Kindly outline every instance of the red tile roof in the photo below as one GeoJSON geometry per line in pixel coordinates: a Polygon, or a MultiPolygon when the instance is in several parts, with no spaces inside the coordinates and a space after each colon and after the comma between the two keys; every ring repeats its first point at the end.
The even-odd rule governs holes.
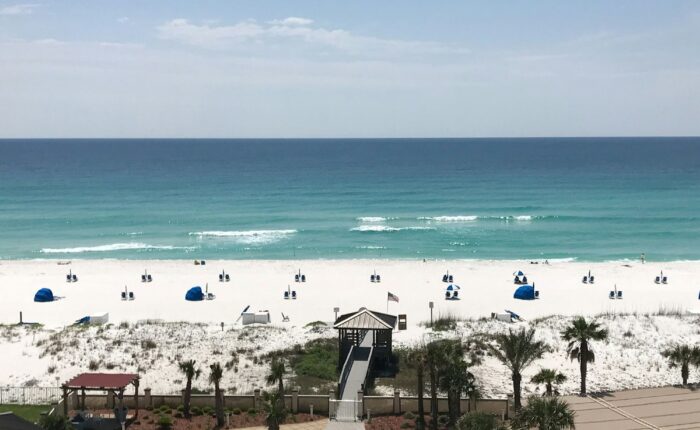
{"type": "Polygon", "coordinates": [[[63,385],[69,388],[82,388],[109,389],[119,389],[124,388],[139,378],[138,374],[120,374],[98,373],[84,373],[75,377],[63,385]]]}

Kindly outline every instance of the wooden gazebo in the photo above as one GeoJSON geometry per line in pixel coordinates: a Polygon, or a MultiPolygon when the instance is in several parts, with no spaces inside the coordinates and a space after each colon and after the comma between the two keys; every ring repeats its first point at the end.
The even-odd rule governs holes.
{"type": "Polygon", "coordinates": [[[397,317],[392,315],[369,310],[364,307],[355,312],[342,315],[337,318],[334,324],[334,328],[338,330],[339,340],[339,355],[338,368],[342,368],[350,351],[353,346],[360,347],[362,343],[369,346],[369,339],[365,336],[371,336],[371,344],[375,359],[385,359],[391,356],[392,348],[392,333],[396,325],[397,317]]]}
{"type": "Polygon", "coordinates": [[[107,391],[108,396],[116,396],[118,400],[118,409],[124,410],[124,392],[129,385],[134,385],[134,394],[135,416],[138,417],[139,381],[139,374],[133,374],[90,373],[84,373],[75,377],[62,385],[63,395],[64,416],[68,417],[68,396],[74,392],[80,392],[79,405],[84,411],[86,408],[86,391],[107,391]]]}

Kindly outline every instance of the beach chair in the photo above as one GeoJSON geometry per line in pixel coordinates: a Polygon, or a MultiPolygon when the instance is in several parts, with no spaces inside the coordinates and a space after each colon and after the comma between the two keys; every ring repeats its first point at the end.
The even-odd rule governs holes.
{"type": "Polygon", "coordinates": [[[129,292],[128,295],[128,299],[130,300],[134,300],[135,298],[134,294],[133,292],[129,292]]]}
{"type": "Polygon", "coordinates": [[[590,276],[589,279],[589,284],[593,284],[594,282],[594,276],[590,276]]]}
{"type": "Polygon", "coordinates": [[[282,317],[282,321],[285,322],[289,322],[290,320],[289,321],[289,316],[287,316],[283,313],[281,313],[282,317]]]}
{"type": "Polygon", "coordinates": [[[615,298],[619,299],[622,299],[623,297],[623,292],[620,290],[617,291],[617,297],[615,298]]]}
{"type": "Polygon", "coordinates": [[[517,276],[515,276],[514,280],[514,284],[518,285],[521,284],[520,278],[517,276]]]}
{"type": "Polygon", "coordinates": [[[284,294],[284,299],[289,299],[289,291],[285,291],[284,294]]]}
{"type": "Polygon", "coordinates": [[[225,281],[228,282],[230,281],[230,276],[231,275],[227,274],[225,276],[225,281]]]}
{"type": "Polygon", "coordinates": [[[609,299],[615,299],[615,291],[612,291],[612,289],[609,293],[609,299]]]}
{"type": "Polygon", "coordinates": [[[300,282],[300,276],[299,274],[295,274],[295,282],[300,282]]]}
{"type": "Polygon", "coordinates": [[[535,291],[534,294],[536,299],[540,298],[539,297],[539,293],[540,293],[539,291],[535,291]]]}
{"type": "Polygon", "coordinates": [[[147,278],[145,274],[144,274],[142,275],[141,276],[141,281],[143,282],[147,282],[147,278]]]}
{"type": "Polygon", "coordinates": [[[376,275],[376,282],[381,282],[381,278],[380,275],[376,275]]]}
{"type": "Polygon", "coordinates": [[[373,282],[375,282],[375,276],[373,273],[370,277],[370,281],[373,282]]]}
{"type": "Polygon", "coordinates": [[[667,280],[668,281],[666,276],[663,276],[661,280],[662,284],[667,284],[667,280]]]}
{"type": "Polygon", "coordinates": [[[66,277],[66,281],[68,282],[72,282],[72,274],[67,274],[66,277]]]}
{"type": "Polygon", "coordinates": [[[200,264],[199,260],[194,260],[194,265],[200,265],[200,264]]]}
{"type": "Polygon", "coordinates": [[[527,278],[526,276],[523,276],[522,280],[522,284],[526,284],[528,283],[527,278]]]}
{"type": "Polygon", "coordinates": [[[453,282],[453,275],[449,275],[448,278],[448,282],[451,283],[453,282]]]}
{"type": "Polygon", "coordinates": [[[123,300],[127,300],[127,293],[125,292],[121,292],[121,299],[123,300]]]}
{"type": "Polygon", "coordinates": [[[201,260],[201,265],[206,265],[206,261],[205,260],[201,260]]]}
{"type": "Polygon", "coordinates": [[[72,277],[72,282],[77,282],[78,280],[78,279],[77,275],[73,274],[72,277]]]}
{"type": "Polygon", "coordinates": [[[294,299],[294,301],[297,297],[297,295],[296,291],[292,291],[292,299],[294,299]]]}
{"type": "Polygon", "coordinates": [[[219,282],[223,282],[224,280],[224,276],[223,274],[219,274],[219,282]]]}
{"type": "Polygon", "coordinates": [[[148,282],[152,282],[152,280],[153,280],[151,275],[149,273],[147,276],[147,280],[148,282]]]}
{"type": "Polygon", "coordinates": [[[586,276],[584,276],[582,280],[582,283],[587,284],[588,282],[588,277],[586,276]]]}
{"type": "Polygon", "coordinates": [[[657,276],[654,281],[657,285],[658,284],[661,282],[661,278],[658,276],[657,276]]]}
{"type": "Polygon", "coordinates": [[[214,300],[216,296],[212,293],[207,293],[207,300],[214,300]]]}
{"type": "Polygon", "coordinates": [[[454,291],[452,297],[453,300],[457,300],[459,299],[458,295],[458,291],[454,291]]]}
{"type": "Polygon", "coordinates": [[[448,300],[451,298],[451,293],[448,291],[446,291],[445,295],[445,299],[448,300]]]}
{"type": "Polygon", "coordinates": [[[302,274],[301,277],[301,282],[306,282],[306,278],[305,275],[302,274]]]}
{"type": "Polygon", "coordinates": [[[442,282],[446,282],[444,283],[448,282],[448,276],[446,273],[444,276],[443,274],[442,281],[442,282]]]}

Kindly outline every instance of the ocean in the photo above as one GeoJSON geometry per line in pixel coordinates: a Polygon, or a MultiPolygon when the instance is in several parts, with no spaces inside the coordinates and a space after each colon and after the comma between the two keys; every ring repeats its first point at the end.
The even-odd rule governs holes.
{"type": "Polygon", "coordinates": [[[650,261],[700,260],[700,138],[579,138],[503,139],[457,139],[139,140],[0,140],[0,259],[84,258],[151,259],[326,259],[386,258],[417,259],[520,259],[598,261],[637,259],[643,252],[650,261]]]}

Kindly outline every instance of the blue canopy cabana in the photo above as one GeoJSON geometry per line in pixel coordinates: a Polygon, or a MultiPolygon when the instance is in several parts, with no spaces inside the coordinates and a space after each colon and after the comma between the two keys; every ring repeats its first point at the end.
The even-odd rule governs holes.
{"type": "Polygon", "coordinates": [[[521,271],[519,270],[513,273],[515,274],[513,275],[518,276],[522,276],[525,274],[521,271]]]}
{"type": "Polygon", "coordinates": [[[533,300],[539,297],[539,292],[535,292],[535,287],[530,285],[524,285],[517,288],[515,292],[513,297],[516,299],[525,300],[533,300]]]}
{"type": "Polygon", "coordinates": [[[34,297],[34,301],[37,302],[49,302],[54,301],[54,296],[51,290],[47,288],[40,288],[36,293],[34,297]]]}
{"type": "Polygon", "coordinates": [[[204,294],[200,286],[196,286],[191,288],[187,291],[185,298],[188,301],[200,301],[204,300],[204,294]]]}

